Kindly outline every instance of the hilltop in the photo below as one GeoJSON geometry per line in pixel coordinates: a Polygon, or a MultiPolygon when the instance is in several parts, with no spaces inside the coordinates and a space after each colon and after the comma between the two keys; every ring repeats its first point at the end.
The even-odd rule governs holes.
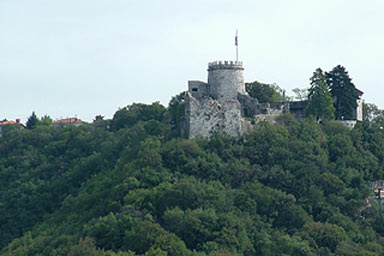
{"type": "Polygon", "coordinates": [[[176,96],[167,109],[156,102],[150,105],[134,104],[117,111],[112,120],[97,119],[91,124],[54,126],[40,121],[32,129],[8,129],[0,139],[0,178],[1,186],[0,217],[1,229],[0,236],[1,255],[379,255],[384,253],[384,218],[369,186],[370,181],[384,179],[384,136],[380,119],[360,122],[351,130],[333,121],[319,123],[309,118],[298,122],[289,114],[281,115],[275,124],[260,122],[248,133],[238,137],[215,134],[209,140],[199,137],[188,140],[178,137],[176,118],[182,109],[176,96]]]}

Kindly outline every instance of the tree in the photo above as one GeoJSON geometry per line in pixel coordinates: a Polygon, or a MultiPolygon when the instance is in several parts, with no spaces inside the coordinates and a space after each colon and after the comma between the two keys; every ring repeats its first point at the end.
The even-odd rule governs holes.
{"type": "Polygon", "coordinates": [[[39,120],[36,115],[34,111],[33,111],[31,115],[28,119],[26,125],[28,129],[32,129],[36,127],[36,126],[39,122],[39,120]]]}
{"type": "Polygon", "coordinates": [[[93,240],[88,237],[87,237],[84,239],[81,238],[78,244],[71,247],[69,252],[68,255],[71,256],[79,256],[83,255],[96,256],[102,256],[103,254],[101,250],[97,249],[95,245],[94,244],[93,240]]]}
{"type": "Polygon", "coordinates": [[[93,121],[94,122],[100,121],[104,120],[104,116],[100,115],[96,115],[93,121]]]}
{"type": "Polygon", "coordinates": [[[291,90],[295,93],[294,99],[295,98],[296,100],[303,101],[308,99],[308,89],[306,88],[303,89],[297,88],[291,90]]]}
{"type": "Polygon", "coordinates": [[[367,103],[363,102],[363,120],[371,121],[373,120],[382,113],[382,110],[379,109],[378,106],[372,103],[367,103]]]}
{"type": "Polygon", "coordinates": [[[347,234],[343,228],[338,226],[334,224],[315,222],[309,222],[303,227],[302,236],[310,240],[310,238],[314,239],[318,247],[324,247],[328,248],[333,252],[337,247],[337,245],[343,241],[348,241],[348,237],[347,234]]]}
{"type": "Polygon", "coordinates": [[[327,84],[334,99],[335,112],[335,116],[337,120],[350,120],[356,118],[355,113],[357,105],[358,93],[357,95],[356,89],[349,76],[348,73],[344,67],[339,65],[332,69],[332,71],[325,73],[326,79],[327,84]]]}
{"type": "Polygon", "coordinates": [[[322,70],[319,67],[313,74],[313,75],[310,79],[311,83],[311,87],[308,91],[308,99],[309,101],[304,113],[308,116],[314,116],[318,120],[330,120],[334,119],[335,115],[335,109],[333,105],[333,100],[331,94],[328,89],[325,76],[322,70]]]}
{"type": "Polygon", "coordinates": [[[43,125],[50,125],[52,124],[52,120],[50,116],[46,115],[42,117],[41,116],[40,123],[43,125]]]}
{"type": "Polygon", "coordinates": [[[171,131],[171,135],[177,137],[182,136],[182,122],[184,118],[185,114],[185,105],[184,103],[186,92],[183,92],[171,98],[168,107],[168,112],[170,116],[171,131]]]}
{"type": "Polygon", "coordinates": [[[254,82],[246,84],[246,90],[250,96],[257,99],[260,103],[273,102],[278,102],[283,100],[283,95],[282,97],[283,92],[281,88],[276,84],[267,84],[261,83],[257,81],[254,81],[254,82]]]}
{"type": "Polygon", "coordinates": [[[166,115],[166,108],[158,102],[155,102],[150,105],[139,103],[134,103],[116,111],[111,122],[111,130],[116,131],[122,128],[129,128],[133,126],[140,121],[144,121],[155,120],[161,122],[165,121],[166,115]]]}

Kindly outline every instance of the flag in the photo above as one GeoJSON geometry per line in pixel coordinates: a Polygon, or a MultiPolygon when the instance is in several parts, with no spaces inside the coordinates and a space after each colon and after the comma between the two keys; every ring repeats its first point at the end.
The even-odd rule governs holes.
{"type": "Polygon", "coordinates": [[[236,29],[235,42],[235,46],[238,46],[238,32],[236,29]]]}

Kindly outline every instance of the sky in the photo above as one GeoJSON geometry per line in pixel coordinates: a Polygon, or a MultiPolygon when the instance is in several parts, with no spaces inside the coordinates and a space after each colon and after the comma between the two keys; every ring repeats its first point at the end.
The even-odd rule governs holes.
{"type": "Polygon", "coordinates": [[[207,80],[207,64],[214,60],[235,60],[235,46],[234,39],[237,28],[239,32],[239,60],[243,61],[245,82],[256,81],[277,84],[293,96],[292,88],[309,88],[309,79],[318,66],[327,72],[337,65],[344,65],[356,87],[364,92],[363,99],[384,109],[384,88],[382,82],[384,51],[383,14],[384,0],[236,0],[164,0],[160,1],[150,0],[0,0],[0,120],[21,118],[24,123],[34,110],[39,117],[49,115],[53,120],[69,117],[77,117],[90,123],[97,114],[110,119],[118,109],[133,103],[150,103],[158,101],[166,107],[171,97],[187,89],[187,80],[207,80]]]}

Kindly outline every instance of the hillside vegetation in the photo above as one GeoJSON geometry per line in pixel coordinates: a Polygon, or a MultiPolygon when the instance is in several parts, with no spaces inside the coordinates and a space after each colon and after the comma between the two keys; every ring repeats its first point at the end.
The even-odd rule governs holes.
{"type": "Polygon", "coordinates": [[[53,126],[48,123],[39,123],[31,129],[6,129],[0,140],[0,255],[111,255],[166,255],[171,256],[192,255],[382,255],[384,251],[384,219],[375,200],[365,201],[374,194],[367,186],[373,180],[384,179],[384,134],[379,124],[366,120],[350,130],[333,121],[320,124],[310,119],[298,122],[289,115],[280,116],[277,125],[261,122],[250,133],[238,138],[216,135],[209,140],[201,138],[189,140],[178,138],[178,114],[184,111],[178,103],[166,108],[155,102],[151,105],[135,104],[116,112],[112,120],[98,120],[93,123],[79,126],[53,126]]]}

